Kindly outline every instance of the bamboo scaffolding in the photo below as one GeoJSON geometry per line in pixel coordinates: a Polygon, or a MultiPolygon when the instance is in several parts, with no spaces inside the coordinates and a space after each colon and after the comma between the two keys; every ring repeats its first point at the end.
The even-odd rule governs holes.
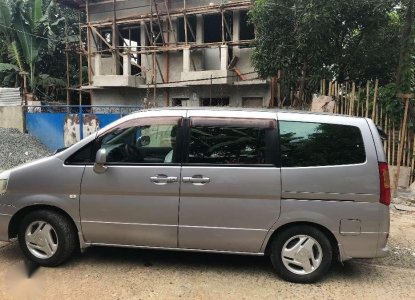
{"type": "MultiPolygon", "coordinates": [[[[172,10],[168,12],[160,12],[159,16],[163,18],[168,16],[169,14],[171,18],[178,17],[183,17],[184,14],[190,15],[205,14],[216,14],[221,13],[222,10],[226,12],[229,11],[231,12],[235,10],[248,10],[252,8],[252,1],[239,1],[237,2],[232,2],[224,3],[216,5],[202,6],[198,7],[172,10]]],[[[128,16],[129,17],[118,18],[117,23],[120,25],[128,25],[141,22],[139,21],[150,21],[150,18],[156,18],[157,14],[154,12],[140,15],[128,16]]],[[[91,22],[92,25],[99,27],[107,27],[112,25],[111,21],[104,20],[106,21],[91,22]]]]}

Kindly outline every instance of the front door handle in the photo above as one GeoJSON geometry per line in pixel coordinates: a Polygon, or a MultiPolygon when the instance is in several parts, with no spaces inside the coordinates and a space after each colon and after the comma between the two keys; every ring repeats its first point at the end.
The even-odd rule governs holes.
{"type": "Polygon", "coordinates": [[[202,176],[203,175],[196,175],[192,177],[183,177],[182,180],[183,183],[191,183],[194,185],[202,185],[206,184],[210,182],[210,178],[202,176]]]}
{"type": "Polygon", "coordinates": [[[176,177],[172,177],[162,174],[161,174],[154,176],[150,177],[150,181],[158,185],[166,185],[166,184],[178,182],[178,178],[176,177]]]}

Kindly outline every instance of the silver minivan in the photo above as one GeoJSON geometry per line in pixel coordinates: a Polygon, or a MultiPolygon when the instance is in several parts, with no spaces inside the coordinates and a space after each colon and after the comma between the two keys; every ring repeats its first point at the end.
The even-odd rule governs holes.
{"type": "Polygon", "coordinates": [[[54,267],[68,260],[78,247],[82,250],[95,245],[212,252],[269,256],[276,271],[285,280],[303,283],[316,281],[326,273],[334,261],[344,261],[354,258],[384,257],[388,251],[390,189],[388,170],[381,139],[376,126],[370,119],[288,111],[229,109],[199,109],[164,109],[144,110],[124,117],[74,145],[51,156],[4,172],[0,174],[0,240],[8,241],[17,237],[24,256],[42,266],[54,267]]]}

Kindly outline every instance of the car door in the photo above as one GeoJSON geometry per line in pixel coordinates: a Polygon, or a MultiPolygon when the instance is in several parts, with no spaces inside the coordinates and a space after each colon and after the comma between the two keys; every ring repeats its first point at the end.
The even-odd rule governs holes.
{"type": "Polygon", "coordinates": [[[168,115],[147,117],[145,113],[140,117],[122,123],[97,137],[95,151],[99,148],[105,149],[107,154],[106,172],[100,174],[95,172],[92,165],[86,165],[81,187],[80,209],[82,229],[86,241],[95,244],[106,244],[177,248],[177,237],[180,173],[180,161],[176,145],[176,140],[181,128],[181,121],[185,111],[171,111],[168,115]]]}
{"type": "Polygon", "coordinates": [[[185,248],[209,250],[256,253],[260,251],[261,246],[268,231],[278,218],[280,211],[280,169],[278,165],[276,114],[272,113],[259,114],[258,118],[252,118],[248,112],[238,112],[232,117],[228,117],[226,113],[215,111],[213,115],[207,117],[203,111],[189,111],[190,120],[189,127],[189,145],[187,157],[182,167],[182,179],[180,199],[179,226],[179,248],[185,248]]]}

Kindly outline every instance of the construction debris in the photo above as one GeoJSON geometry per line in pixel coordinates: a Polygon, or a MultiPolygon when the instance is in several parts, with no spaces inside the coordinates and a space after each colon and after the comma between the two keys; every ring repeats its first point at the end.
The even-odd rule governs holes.
{"type": "Polygon", "coordinates": [[[10,129],[0,128],[0,170],[6,170],[27,162],[47,156],[51,154],[36,138],[28,134],[24,134],[16,129],[10,129]]]}
{"type": "Polygon", "coordinates": [[[394,204],[394,207],[398,210],[402,211],[415,212],[415,206],[410,206],[398,204],[394,204]]]}
{"type": "Polygon", "coordinates": [[[334,113],[335,107],[335,102],[332,97],[323,95],[319,97],[315,96],[312,101],[311,110],[313,112],[321,112],[334,113]]]}

